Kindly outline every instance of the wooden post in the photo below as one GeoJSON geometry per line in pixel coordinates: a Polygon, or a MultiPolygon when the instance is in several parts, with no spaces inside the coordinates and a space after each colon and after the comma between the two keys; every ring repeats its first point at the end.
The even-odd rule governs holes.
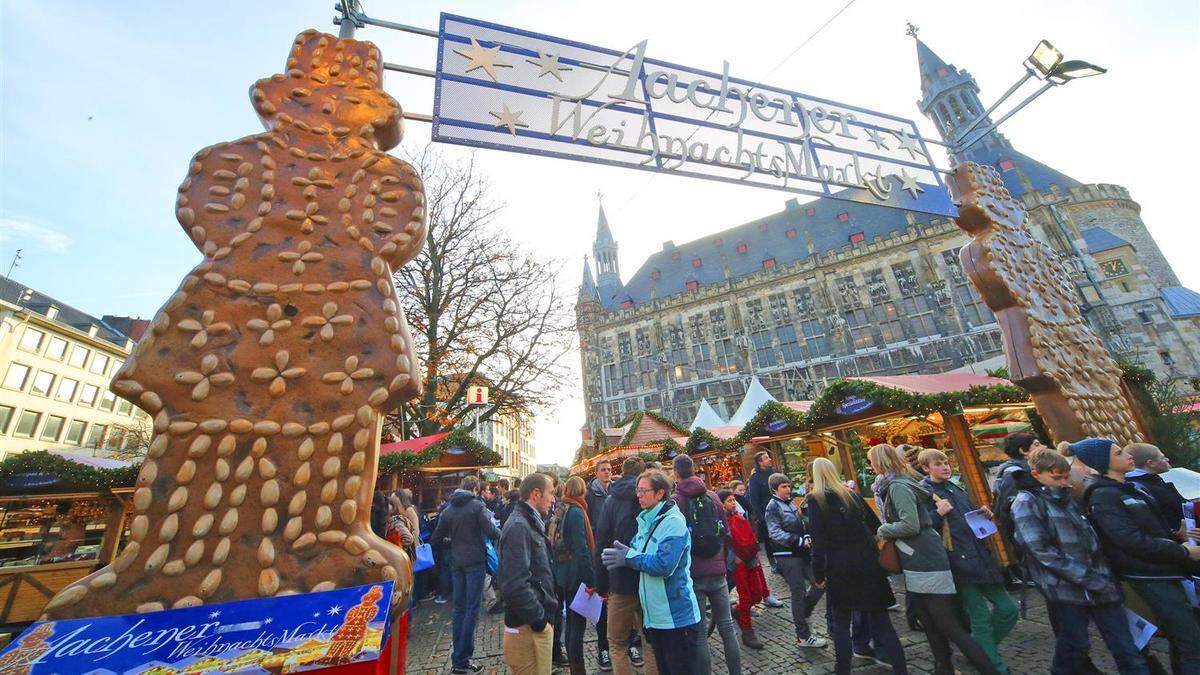
{"type": "Polygon", "coordinates": [[[102,565],[111,564],[118,552],[119,545],[129,505],[122,497],[110,492],[101,495],[100,499],[107,507],[105,518],[105,531],[98,554],[97,561],[102,565]]]}
{"type": "Polygon", "coordinates": [[[844,480],[854,480],[860,494],[864,494],[862,490],[864,486],[857,485],[859,480],[850,451],[850,442],[851,434],[855,432],[848,429],[833,432],[836,440],[836,452],[842,475],[844,480]]]}
{"type": "MultiPolygon", "coordinates": [[[[973,505],[992,507],[991,491],[986,478],[986,473],[978,455],[969,426],[963,414],[943,415],[946,431],[958,462],[958,466],[964,485],[973,505]]],[[[1005,547],[997,536],[989,537],[995,549],[999,562],[1006,567],[1011,560],[1005,547]]]]}

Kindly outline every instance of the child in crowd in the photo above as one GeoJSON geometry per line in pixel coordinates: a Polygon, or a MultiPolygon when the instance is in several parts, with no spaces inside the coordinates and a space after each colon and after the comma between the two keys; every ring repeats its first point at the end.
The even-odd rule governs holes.
{"type": "MultiPolygon", "coordinates": [[[[1012,630],[1018,619],[1017,607],[1004,588],[1004,576],[985,539],[978,539],[964,515],[974,509],[965,491],[951,481],[952,470],[947,455],[938,449],[925,449],[919,453],[917,461],[926,476],[922,481],[935,498],[936,510],[931,514],[934,530],[943,531],[948,525],[947,549],[952,575],[964,608],[970,620],[971,635],[987,654],[993,665],[1003,674],[1009,669],[998,654],[997,646],[1012,630]]],[[[983,506],[984,513],[990,518],[992,512],[983,506]]]]}
{"type": "Polygon", "coordinates": [[[1099,537],[1070,497],[1070,462],[1055,450],[1040,448],[1028,456],[1028,465],[1038,487],[1020,490],[1011,504],[1015,543],[1023,550],[1031,578],[1046,598],[1048,613],[1056,639],[1051,675],[1066,675],[1079,672],[1087,660],[1090,647],[1088,622],[1094,623],[1112,654],[1122,675],[1149,673],[1148,666],[1134,644],[1128,627],[1116,578],[1101,552],[1099,537]]]}
{"type": "Polygon", "coordinates": [[[725,511],[734,563],[733,574],[738,597],[738,602],[735,608],[744,646],[754,649],[762,649],[764,645],[758,640],[752,625],[751,608],[766,598],[768,594],[765,577],[759,559],[759,543],[752,526],[743,514],[739,511],[736,497],[731,490],[726,489],[716,492],[725,511]]]}

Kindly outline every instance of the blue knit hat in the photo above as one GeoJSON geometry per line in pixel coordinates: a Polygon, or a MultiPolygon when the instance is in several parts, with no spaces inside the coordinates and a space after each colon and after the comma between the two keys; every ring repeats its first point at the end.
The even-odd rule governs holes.
{"type": "Polygon", "coordinates": [[[1069,445],[1070,453],[1080,459],[1083,463],[1102,474],[1106,473],[1108,469],[1113,441],[1109,439],[1091,437],[1084,439],[1069,445]]]}

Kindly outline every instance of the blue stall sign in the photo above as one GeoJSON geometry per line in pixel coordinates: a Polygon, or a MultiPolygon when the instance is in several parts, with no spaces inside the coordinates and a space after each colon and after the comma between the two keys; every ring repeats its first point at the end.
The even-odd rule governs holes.
{"type": "Polygon", "coordinates": [[[393,582],[386,582],[316,593],[264,598],[130,615],[42,622],[34,624],[0,653],[0,672],[17,674],[162,675],[169,673],[294,673],[377,659],[386,635],[393,582]]]}
{"type": "Polygon", "coordinates": [[[870,399],[852,395],[847,397],[835,407],[834,411],[837,415],[844,416],[849,416],[858,414],[864,412],[872,407],[875,402],[870,399]]]}

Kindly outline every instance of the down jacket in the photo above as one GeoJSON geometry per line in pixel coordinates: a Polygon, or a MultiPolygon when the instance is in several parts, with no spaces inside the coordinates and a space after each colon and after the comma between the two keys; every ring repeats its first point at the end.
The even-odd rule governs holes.
{"type": "Polygon", "coordinates": [[[665,499],[652,507],[644,510],[637,516],[638,530],[626,555],[626,565],[640,572],[638,594],[642,609],[645,627],[664,630],[692,626],[700,622],[701,618],[690,574],[690,535],[684,517],[671,499],[665,499]]]}
{"type": "Polygon", "coordinates": [[[1119,481],[1100,475],[1084,492],[1084,504],[1116,573],[1122,578],[1152,580],[1182,580],[1188,571],[1189,561],[1185,547],[1174,540],[1173,535],[1159,513],[1157,503],[1132,483],[1119,481]]]}

